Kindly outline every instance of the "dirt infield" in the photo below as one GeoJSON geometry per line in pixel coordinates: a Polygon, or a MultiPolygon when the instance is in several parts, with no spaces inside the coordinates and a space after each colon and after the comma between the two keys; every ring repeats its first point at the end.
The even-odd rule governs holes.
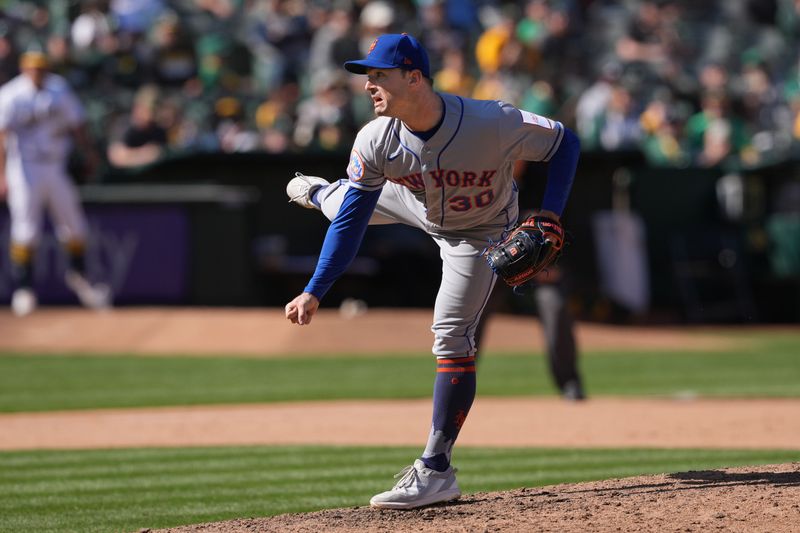
{"type": "Polygon", "coordinates": [[[293,514],[261,519],[246,519],[160,530],[164,533],[312,533],[461,532],[615,533],[619,532],[704,533],[712,531],[789,533],[800,531],[800,462],[791,464],[690,472],[523,489],[504,492],[471,494],[452,504],[411,511],[379,511],[364,507],[329,510],[306,514],[293,514]]]}
{"type": "MultiPolygon", "coordinates": [[[[423,445],[428,435],[431,411],[430,399],[280,403],[276,404],[0,414],[0,450],[55,448],[62,449],[167,446],[279,444],[366,445],[423,445]]],[[[586,402],[567,402],[554,398],[478,398],[459,438],[459,446],[530,446],[582,448],[611,447],[800,449],[800,429],[796,423],[800,400],[791,399],[735,400],[703,400],[594,398],[586,402]]]]}
{"type": "MultiPolygon", "coordinates": [[[[190,308],[186,309],[154,308],[124,308],[98,314],[72,308],[45,308],[30,316],[18,320],[5,310],[0,311],[0,351],[65,353],[125,353],[149,355],[172,355],[189,354],[269,356],[336,353],[379,355],[383,353],[410,351],[429,352],[433,341],[430,325],[432,314],[431,310],[377,309],[350,318],[334,310],[322,310],[307,328],[288,323],[279,309],[190,308]]],[[[576,326],[577,341],[580,347],[598,350],[672,349],[683,346],[699,349],[725,349],[737,342],[726,337],[725,330],[645,327],[625,328],[585,323],[576,326]]],[[[534,318],[498,314],[488,323],[486,335],[486,350],[542,351],[543,343],[540,327],[534,318]]]]}
{"type": "MultiPolygon", "coordinates": [[[[687,473],[471,495],[456,504],[412,512],[389,512],[358,508],[166,529],[173,533],[428,531],[556,532],[666,531],[670,532],[741,531],[800,532],[800,464],[687,473]]],[[[44,309],[22,320],[0,311],[0,350],[22,353],[127,353],[147,356],[170,355],[243,355],[257,357],[320,355],[326,353],[376,355],[389,352],[428,351],[432,340],[428,310],[375,310],[350,318],[333,311],[321,312],[310,327],[290,326],[278,310],[192,309],[138,309],[95,314],[73,309],[44,309]]],[[[311,402],[258,405],[0,414],[0,450],[256,444],[361,444],[422,445],[429,431],[430,400],[311,402]]],[[[568,403],[555,398],[478,398],[460,439],[459,446],[646,447],[800,449],[800,400],[717,400],[592,398],[588,402],[568,403]]],[[[627,328],[578,324],[578,345],[594,350],[725,349],[740,342],[721,329],[627,328]]],[[[527,317],[498,316],[490,323],[486,339],[487,350],[541,351],[542,339],[537,322],[527,317]]]]}

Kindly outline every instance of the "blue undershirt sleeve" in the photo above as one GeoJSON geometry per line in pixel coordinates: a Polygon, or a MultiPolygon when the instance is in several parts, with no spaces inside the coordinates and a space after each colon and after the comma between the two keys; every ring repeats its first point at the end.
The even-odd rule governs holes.
{"type": "Polygon", "coordinates": [[[345,271],[355,257],[362,241],[370,219],[375,208],[382,190],[366,191],[350,187],[346,192],[341,206],[338,213],[329,227],[322,247],[314,274],[304,291],[313,294],[317,299],[321,300],[333,284],[345,271]]]}
{"type": "Polygon", "coordinates": [[[558,149],[548,161],[547,182],[541,209],[549,210],[561,216],[566,205],[571,189],[580,153],[580,142],[576,134],[569,129],[565,128],[564,135],[558,149]]]}

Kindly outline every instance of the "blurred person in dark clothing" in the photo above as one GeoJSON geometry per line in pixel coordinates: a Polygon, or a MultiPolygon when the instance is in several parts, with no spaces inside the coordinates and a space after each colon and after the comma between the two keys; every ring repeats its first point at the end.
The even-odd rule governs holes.
{"type": "Polygon", "coordinates": [[[305,2],[280,0],[268,2],[252,2],[245,8],[246,40],[249,48],[253,53],[254,64],[253,69],[262,87],[266,89],[272,89],[288,79],[299,79],[307,72],[309,48],[313,31],[309,23],[305,2]]]}
{"type": "Polygon", "coordinates": [[[627,33],[616,42],[616,51],[620,59],[626,62],[637,62],[652,63],[665,61],[668,54],[668,45],[666,37],[662,30],[659,6],[654,0],[645,0],[639,4],[629,24],[627,33]]]}
{"type": "Polygon", "coordinates": [[[314,79],[315,87],[313,97],[298,104],[297,121],[294,136],[294,143],[302,149],[329,151],[346,150],[352,143],[355,138],[358,129],[350,103],[350,95],[347,85],[347,79],[339,73],[324,73],[314,79]]]}
{"type": "Polygon", "coordinates": [[[107,152],[109,162],[116,167],[136,167],[150,164],[163,157],[167,144],[167,132],[156,120],[156,108],[158,97],[158,89],[153,86],[146,86],[137,93],[130,114],[129,123],[120,137],[109,144],[107,152]]]}
{"type": "Polygon", "coordinates": [[[14,43],[10,35],[10,32],[5,24],[0,24],[0,84],[4,84],[18,74],[18,67],[17,54],[14,43]]]}
{"type": "Polygon", "coordinates": [[[191,35],[187,34],[183,28],[179,19],[175,13],[167,12],[159,18],[152,32],[153,46],[152,70],[155,82],[164,87],[180,87],[196,76],[198,70],[194,46],[191,35]]]}
{"type": "Polygon", "coordinates": [[[51,15],[50,6],[46,2],[12,2],[5,6],[3,14],[7,15],[13,31],[11,35],[14,40],[16,48],[20,50],[26,50],[34,47],[39,48],[43,47],[49,37],[54,31],[54,21],[51,15]]]}
{"type": "Polygon", "coordinates": [[[595,136],[592,143],[586,143],[590,146],[599,146],[608,151],[631,149],[635,149],[640,141],[642,134],[636,102],[630,90],[622,84],[613,85],[608,105],[598,117],[595,130],[595,136]]]}
{"type": "Polygon", "coordinates": [[[357,30],[352,9],[346,4],[340,2],[335,4],[325,15],[324,21],[313,35],[310,42],[309,61],[309,72],[318,73],[330,71],[338,71],[342,63],[360,54],[357,30]]]}
{"type": "Polygon", "coordinates": [[[245,91],[249,88],[252,65],[251,52],[241,44],[221,33],[210,33],[200,37],[195,41],[198,57],[198,77],[205,92],[213,94],[218,91],[231,92],[245,91]]]}
{"type": "Polygon", "coordinates": [[[781,153],[789,147],[791,136],[791,122],[788,102],[784,99],[779,86],[773,80],[767,65],[761,61],[753,60],[744,64],[741,71],[741,86],[740,95],[742,106],[742,115],[747,124],[748,134],[752,136],[752,144],[759,162],[781,153]]]}
{"type": "Polygon", "coordinates": [[[292,146],[292,135],[295,119],[294,115],[299,97],[299,88],[297,84],[291,82],[283,85],[278,90],[274,91],[262,102],[257,106],[255,114],[255,122],[261,137],[261,148],[270,153],[282,153],[290,150],[292,146]]]}
{"type": "Polygon", "coordinates": [[[422,3],[419,8],[419,17],[421,28],[420,40],[429,52],[431,71],[435,72],[445,68],[445,57],[448,52],[453,49],[461,51],[467,49],[472,43],[463,30],[459,30],[453,27],[447,4],[452,4],[457,2],[434,1],[422,3]]]}
{"type": "Polygon", "coordinates": [[[245,111],[242,102],[232,96],[225,96],[218,99],[214,105],[216,123],[216,133],[220,150],[226,153],[257,151],[260,143],[259,134],[248,127],[245,118],[245,111]]]}
{"type": "MultiPolygon", "coordinates": [[[[531,298],[535,305],[545,341],[545,351],[550,375],[561,396],[566,400],[586,400],[585,388],[577,364],[578,360],[577,347],[574,332],[574,319],[569,308],[560,269],[555,267],[538,275],[524,290],[523,295],[518,297],[531,298]]],[[[477,349],[481,349],[486,338],[486,325],[491,317],[500,307],[499,296],[508,293],[496,287],[484,310],[474,338],[477,349]]]]}

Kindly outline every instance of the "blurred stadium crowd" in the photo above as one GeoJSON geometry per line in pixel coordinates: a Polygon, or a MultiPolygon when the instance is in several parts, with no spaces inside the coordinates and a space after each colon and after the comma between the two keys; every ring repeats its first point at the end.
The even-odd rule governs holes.
{"type": "Polygon", "coordinates": [[[113,167],[133,167],[148,164],[168,155],[200,151],[293,153],[348,151],[359,126],[373,116],[360,77],[348,75],[340,66],[345,60],[363,56],[376,35],[387,32],[408,32],[418,36],[430,52],[435,86],[443,91],[479,98],[498,98],[537,113],[554,117],[575,128],[587,150],[641,150],[652,164],[674,166],[733,164],[758,165],[790,157],[800,143],[800,0],[535,0],[515,2],[483,0],[5,0],[0,6],[0,83],[17,75],[19,53],[37,47],[49,53],[53,71],[66,77],[86,105],[92,133],[113,167]]]}

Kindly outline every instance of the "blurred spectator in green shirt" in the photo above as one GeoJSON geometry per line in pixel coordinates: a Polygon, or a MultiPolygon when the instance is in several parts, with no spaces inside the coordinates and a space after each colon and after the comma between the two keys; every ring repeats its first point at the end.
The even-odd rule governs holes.
{"type": "Polygon", "coordinates": [[[707,167],[723,163],[728,157],[742,157],[745,162],[752,161],[752,155],[748,154],[749,142],[744,122],[732,112],[729,98],[724,92],[708,92],[702,98],[701,110],[690,117],[687,123],[685,132],[689,151],[693,162],[698,165],[707,167]]]}

